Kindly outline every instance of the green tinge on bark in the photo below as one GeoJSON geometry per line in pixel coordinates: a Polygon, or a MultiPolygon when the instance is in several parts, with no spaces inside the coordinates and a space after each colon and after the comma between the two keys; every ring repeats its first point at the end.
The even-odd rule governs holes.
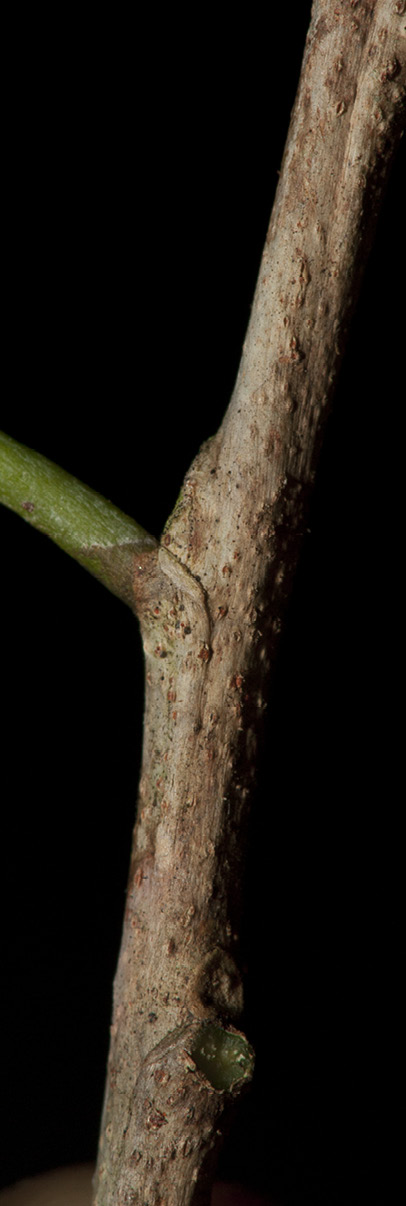
{"type": "Polygon", "coordinates": [[[43,456],[0,432],[0,501],[54,541],[129,605],[133,603],[132,578],[134,560],[139,554],[151,551],[157,546],[156,540],[131,518],[123,513],[109,501],[43,456]]]}
{"type": "Polygon", "coordinates": [[[243,1081],[248,1081],[252,1078],[254,1066],[254,1051],[244,1036],[240,1033],[226,1030],[215,1024],[210,1023],[203,1026],[195,1038],[191,1054],[197,1068],[202,1072],[213,1087],[219,1091],[231,1091],[233,1087],[243,1081]]]}

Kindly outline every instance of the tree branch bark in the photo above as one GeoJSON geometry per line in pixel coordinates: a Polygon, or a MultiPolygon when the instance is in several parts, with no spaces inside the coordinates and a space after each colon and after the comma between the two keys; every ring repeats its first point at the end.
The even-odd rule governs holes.
{"type": "Polygon", "coordinates": [[[185,480],[182,495],[163,535],[161,545],[134,565],[134,588],[146,659],[145,740],[123,938],[115,984],[113,1022],[95,1196],[97,1206],[148,1203],[152,1206],[185,1206],[209,1201],[209,1171],[216,1154],[224,1112],[252,1071],[252,1054],[239,1028],[243,1001],[238,959],[241,871],[245,824],[254,777],[265,695],[298,554],[324,426],[385,184],[405,120],[405,5],[402,0],[319,0],[314,4],[301,75],[239,374],[231,403],[218,434],[201,449],[185,480]],[[225,1049],[231,1063],[221,1088],[216,1075],[225,1049]]]}

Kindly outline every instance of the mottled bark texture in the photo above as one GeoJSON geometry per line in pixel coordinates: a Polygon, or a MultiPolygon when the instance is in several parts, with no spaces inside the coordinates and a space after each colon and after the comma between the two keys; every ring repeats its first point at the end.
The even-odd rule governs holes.
{"type": "Polygon", "coordinates": [[[238,953],[242,837],[255,770],[258,738],[273,656],[299,547],[324,424],[385,182],[405,118],[405,2],[399,0],[319,0],[314,4],[301,75],[239,374],[231,403],[217,436],[203,447],[186,477],[181,497],[162,538],[161,548],[134,563],[134,588],[146,657],[146,704],[144,752],[123,938],[114,991],[114,1012],[95,1196],[97,1206],[183,1206],[210,1201],[205,1175],[217,1147],[224,1111],[243,1083],[235,1072],[228,1091],[213,1087],[200,1067],[201,1028],[208,1023],[237,1032],[243,1003],[238,953]]]}

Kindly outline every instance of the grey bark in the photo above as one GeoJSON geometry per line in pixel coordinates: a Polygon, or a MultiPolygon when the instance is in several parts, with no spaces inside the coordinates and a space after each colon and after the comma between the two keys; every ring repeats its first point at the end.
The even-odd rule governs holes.
{"type": "Polygon", "coordinates": [[[209,1171],[215,1156],[224,1114],[245,1080],[235,1071],[228,1091],[213,1087],[202,1069],[199,1053],[209,1023],[236,1036],[237,1049],[243,995],[238,960],[242,833],[246,820],[270,672],[298,554],[325,421],[385,184],[405,120],[406,24],[404,0],[317,0],[313,7],[300,80],[238,378],[230,406],[218,434],[202,448],[185,479],[181,498],[167,526],[159,548],[134,563],[134,593],[146,658],[146,701],[144,750],[124,930],[115,984],[110,1053],[94,1200],[97,1206],[186,1206],[209,1201],[209,1171]]]}

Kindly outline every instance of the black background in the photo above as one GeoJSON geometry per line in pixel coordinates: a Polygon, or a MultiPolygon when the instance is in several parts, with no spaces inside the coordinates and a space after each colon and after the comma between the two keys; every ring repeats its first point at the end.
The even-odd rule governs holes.
{"type": "MultiPolygon", "coordinates": [[[[259,23],[256,11],[220,35],[213,14],[178,21],[155,14],[148,29],[115,18],[93,27],[24,25],[10,37],[5,186],[8,213],[3,228],[6,265],[5,374],[1,427],[92,485],[158,536],[198,445],[216,430],[233,387],[298,77],[310,6],[297,1],[259,23]]],[[[402,810],[403,790],[401,620],[404,302],[397,289],[404,276],[404,151],[393,172],[325,440],[307,538],[279,662],[249,841],[245,919],[246,1031],[257,1050],[256,1078],[223,1153],[222,1176],[250,1181],[284,1204],[400,1201],[401,1158],[403,897],[402,810]]],[[[95,1157],[110,1020],[112,984],[122,921],[142,731],[143,668],[137,629],[129,611],[50,543],[4,509],[0,516],[2,567],[2,927],[3,931],[2,1184],[48,1167],[95,1157]]]]}

